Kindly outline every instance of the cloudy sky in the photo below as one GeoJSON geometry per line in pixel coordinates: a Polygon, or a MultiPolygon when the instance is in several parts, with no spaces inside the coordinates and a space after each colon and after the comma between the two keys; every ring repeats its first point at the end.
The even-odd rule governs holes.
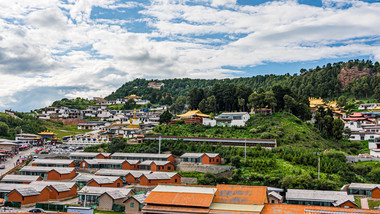
{"type": "Polygon", "coordinates": [[[295,73],[301,68],[310,68],[330,62],[358,58],[380,60],[380,1],[338,0],[287,0],[277,1],[255,0],[137,0],[1,0],[0,8],[0,110],[9,109],[25,111],[50,105],[52,101],[63,98],[105,96],[119,87],[125,82],[138,78],[159,79],[179,77],[202,78],[218,78],[248,76],[272,73],[276,74],[295,73]]]}

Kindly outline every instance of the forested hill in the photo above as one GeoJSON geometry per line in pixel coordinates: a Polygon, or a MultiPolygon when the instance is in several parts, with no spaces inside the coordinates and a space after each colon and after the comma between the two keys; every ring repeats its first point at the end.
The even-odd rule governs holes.
{"type": "Polygon", "coordinates": [[[299,74],[289,75],[291,74],[279,75],[261,75],[250,77],[227,79],[191,79],[187,78],[181,79],[152,80],[138,79],[126,83],[110,95],[105,98],[111,100],[118,98],[122,98],[131,94],[135,94],[149,100],[153,103],[162,103],[166,104],[165,99],[181,96],[187,96],[188,92],[193,88],[205,89],[211,87],[217,83],[228,87],[228,84],[241,85],[249,86],[254,92],[260,88],[267,90],[271,89],[275,85],[279,85],[285,87],[289,87],[293,93],[309,97],[335,98],[343,94],[352,95],[358,98],[372,97],[375,92],[380,93],[380,66],[378,62],[374,63],[368,60],[352,60],[347,62],[329,63],[321,67],[317,66],[316,68],[307,70],[302,68],[299,74]],[[159,90],[147,87],[148,83],[154,81],[166,84],[159,90]]]}

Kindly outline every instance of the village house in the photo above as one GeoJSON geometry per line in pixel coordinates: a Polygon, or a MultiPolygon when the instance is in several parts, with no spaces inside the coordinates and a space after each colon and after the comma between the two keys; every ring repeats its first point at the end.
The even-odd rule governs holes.
{"type": "Polygon", "coordinates": [[[367,103],[363,104],[360,104],[358,108],[360,110],[367,110],[365,109],[371,110],[379,106],[380,106],[380,103],[367,103]]]}
{"type": "Polygon", "coordinates": [[[13,141],[5,139],[0,139],[0,150],[2,150],[8,154],[13,155],[18,154],[19,150],[19,145],[17,144],[13,141]]]}
{"type": "Polygon", "coordinates": [[[0,197],[2,198],[6,198],[6,201],[11,202],[20,202],[21,204],[22,205],[31,204],[35,203],[48,201],[50,198],[50,190],[48,186],[44,185],[21,184],[12,184],[12,185],[0,183],[0,197]]]}
{"type": "Polygon", "coordinates": [[[140,177],[139,184],[142,186],[154,186],[162,184],[181,184],[181,175],[177,174],[179,173],[169,172],[153,172],[149,174],[144,174],[140,177]]]}
{"type": "Polygon", "coordinates": [[[175,115],[180,118],[169,123],[174,123],[179,120],[183,120],[186,123],[194,123],[203,124],[203,120],[206,118],[209,118],[210,116],[206,114],[204,114],[199,110],[189,110],[189,111],[183,114],[175,115]]]}
{"type": "Polygon", "coordinates": [[[112,210],[112,208],[113,200],[109,202],[104,201],[100,198],[98,197],[102,195],[102,194],[107,193],[112,194],[110,195],[116,194],[124,196],[124,198],[132,196],[133,193],[134,195],[134,190],[127,188],[119,188],[101,187],[97,187],[89,186],[91,187],[82,188],[78,193],[79,198],[79,202],[83,203],[86,196],[86,205],[95,204],[98,202],[99,206],[97,208],[102,210],[107,209],[110,205],[112,210]],[[87,190],[86,192],[84,191],[87,190]]]}
{"type": "Polygon", "coordinates": [[[45,167],[75,167],[75,165],[74,160],[62,159],[35,159],[31,164],[32,166],[45,167]]]}
{"type": "Polygon", "coordinates": [[[269,203],[282,203],[283,201],[283,196],[282,196],[278,193],[273,191],[269,193],[268,194],[268,199],[269,203]]]}
{"type": "Polygon", "coordinates": [[[169,161],[173,163],[175,163],[175,159],[173,155],[171,154],[162,154],[144,153],[115,153],[111,155],[111,159],[133,160],[138,160],[141,162],[148,161],[146,160],[153,161],[169,161]]]}
{"type": "Polygon", "coordinates": [[[292,189],[288,189],[286,193],[286,200],[288,204],[308,205],[327,206],[332,206],[346,208],[357,208],[358,206],[354,201],[354,196],[348,194],[344,191],[330,191],[314,190],[292,189]]]}
{"type": "Polygon", "coordinates": [[[361,196],[365,196],[371,198],[380,199],[380,184],[375,184],[357,183],[351,183],[348,187],[348,194],[352,195],[361,196]]]}
{"type": "Polygon", "coordinates": [[[49,187],[50,190],[49,197],[50,200],[56,200],[74,197],[78,195],[77,194],[78,186],[74,183],[76,182],[54,182],[38,181],[34,181],[36,182],[32,182],[31,185],[40,186],[45,186],[49,187]]]}
{"type": "Polygon", "coordinates": [[[203,124],[206,125],[223,127],[240,126],[245,126],[246,122],[250,119],[250,116],[248,112],[225,112],[215,117],[214,119],[206,118],[203,119],[203,124]]]}
{"type": "Polygon", "coordinates": [[[76,171],[75,168],[67,167],[41,167],[29,166],[25,166],[20,170],[20,174],[23,175],[35,175],[39,176],[45,180],[69,180],[73,179],[76,175],[76,171]]]}
{"type": "Polygon", "coordinates": [[[5,183],[20,184],[28,184],[34,181],[40,181],[43,179],[39,176],[35,176],[19,175],[8,174],[8,175],[3,176],[2,180],[1,178],[1,183],[5,183]]]}
{"type": "Polygon", "coordinates": [[[92,122],[80,123],[78,124],[77,127],[78,130],[98,130],[102,128],[106,123],[107,122],[90,121],[92,122]]]}
{"type": "Polygon", "coordinates": [[[214,214],[219,213],[259,213],[264,209],[264,204],[268,202],[267,195],[267,190],[265,186],[261,187],[257,186],[228,185],[206,186],[188,186],[166,185],[159,185],[154,189],[144,201],[147,205],[142,208],[144,213],[210,213],[214,214]]]}
{"type": "Polygon", "coordinates": [[[125,177],[125,181],[129,184],[139,184],[141,176],[145,174],[150,174],[153,172],[149,171],[137,170],[139,171],[130,171],[125,177]]]}
{"type": "Polygon", "coordinates": [[[85,159],[109,159],[109,158],[111,154],[109,153],[101,153],[83,152],[72,152],[71,154],[70,152],[69,158],[76,161],[81,161],[85,159]]]}
{"type": "Polygon", "coordinates": [[[144,161],[138,164],[138,169],[142,170],[159,171],[173,171],[175,170],[175,166],[172,162],[168,161],[152,161],[146,160],[148,161],[144,161]]]}
{"type": "Polygon", "coordinates": [[[215,165],[221,164],[221,158],[219,154],[215,153],[185,153],[180,157],[181,161],[181,164],[217,164],[215,165]]]}
{"type": "Polygon", "coordinates": [[[125,206],[125,213],[130,214],[132,214],[139,213],[141,210],[145,205],[144,200],[146,199],[150,192],[149,192],[145,194],[134,195],[130,197],[123,201],[123,205],[125,206]]]}
{"type": "Polygon", "coordinates": [[[155,89],[160,90],[162,86],[163,88],[164,84],[165,83],[160,82],[156,82],[152,81],[154,82],[149,82],[147,86],[147,87],[155,89]]]}
{"type": "Polygon", "coordinates": [[[94,175],[99,176],[115,176],[119,177],[124,181],[126,181],[126,176],[132,171],[128,170],[124,170],[110,169],[100,169],[94,173],[96,174],[94,175]]]}
{"type": "Polygon", "coordinates": [[[107,187],[122,187],[123,185],[123,180],[118,176],[102,176],[91,174],[80,174],[71,181],[75,182],[79,187],[88,186],[107,187]]]}
{"type": "Polygon", "coordinates": [[[345,128],[349,128],[352,131],[361,131],[362,129],[362,125],[367,123],[369,124],[371,123],[368,119],[366,115],[364,115],[360,112],[356,112],[352,114],[345,118],[342,118],[345,123],[345,128]]]}
{"type": "Polygon", "coordinates": [[[41,136],[35,134],[31,134],[23,133],[21,134],[16,134],[15,139],[16,142],[29,143],[31,144],[40,142],[41,140],[41,136]]]}
{"type": "Polygon", "coordinates": [[[102,169],[102,168],[109,169],[116,169],[133,170],[137,170],[138,168],[139,161],[137,160],[127,160],[109,159],[85,159],[80,163],[80,167],[83,168],[102,169]]]}

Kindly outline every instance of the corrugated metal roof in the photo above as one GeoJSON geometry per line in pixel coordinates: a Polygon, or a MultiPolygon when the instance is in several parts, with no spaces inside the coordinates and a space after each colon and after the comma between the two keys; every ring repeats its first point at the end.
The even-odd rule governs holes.
{"type": "Polygon", "coordinates": [[[115,200],[118,199],[125,198],[126,196],[126,195],[119,191],[108,191],[104,193],[101,195],[106,194],[108,194],[111,198],[115,200]]]}
{"type": "Polygon", "coordinates": [[[205,154],[203,153],[186,153],[180,156],[182,158],[199,158],[203,156],[205,154]]]}
{"type": "Polygon", "coordinates": [[[354,196],[352,195],[348,195],[347,192],[343,191],[331,191],[313,190],[293,189],[288,189],[286,195],[286,200],[294,200],[313,201],[334,202],[344,200],[344,201],[349,200],[353,202],[354,202],[354,196]]]}
{"type": "Polygon", "coordinates": [[[75,182],[65,182],[47,181],[35,181],[29,184],[33,186],[33,187],[38,188],[44,187],[46,186],[54,188],[56,191],[61,192],[69,191],[72,187],[76,185],[75,182]]]}
{"type": "Polygon", "coordinates": [[[186,207],[169,206],[151,205],[147,205],[142,208],[142,210],[145,212],[154,212],[173,213],[185,213],[183,214],[190,213],[205,214],[209,213],[209,209],[208,208],[186,207]]]}
{"type": "Polygon", "coordinates": [[[163,154],[147,153],[115,153],[110,156],[112,157],[126,157],[143,158],[168,158],[173,155],[169,154],[163,154]]]}
{"type": "Polygon", "coordinates": [[[213,203],[222,203],[241,204],[258,205],[262,205],[267,202],[267,187],[265,186],[255,186],[233,185],[219,185],[218,183],[213,203]]]}
{"type": "Polygon", "coordinates": [[[65,164],[69,165],[69,164],[73,163],[73,160],[63,159],[36,159],[36,160],[31,163],[34,164],[32,163],[39,164],[65,164]]]}
{"type": "Polygon", "coordinates": [[[73,152],[68,156],[73,157],[95,157],[99,154],[101,153],[84,152],[73,152]]]}
{"type": "Polygon", "coordinates": [[[138,165],[145,165],[147,166],[152,164],[153,163],[154,163],[158,166],[163,166],[168,164],[172,162],[168,161],[153,161],[147,160],[142,162],[138,165]]]}
{"type": "Polygon", "coordinates": [[[108,181],[112,181],[112,183],[121,177],[117,176],[103,176],[91,174],[81,174],[79,175],[71,181],[88,182],[93,179],[95,178],[96,179],[100,178],[101,179],[105,179],[103,178],[110,180],[108,181]]]}
{"type": "Polygon", "coordinates": [[[101,184],[111,184],[115,182],[117,180],[121,178],[119,177],[110,177],[100,176],[96,176],[91,179],[94,180],[96,183],[101,184]]]}
{"type": "Polygon", "coordinates": [[[356,189],[371,190],[377,187],[380,187],[380,184],[374,184],[358,183],[352,183],[349,185],[349,189],[354,189],[352,188],[356,189]]]}
{"type": "MultiPolygon", "coordinates": [[[[99,196],[104,193],[107,192],[113,192],[118,191],[125,195],[125,196],[129,194],[132,190],[133,189],[123,188],[119,188],[101,187],[96,187],[88,186],[87,188],[88,190],[87,195],[94,195],[99,196]]],[[[84,195],[84,188],[82,188],[79,192],[78,190],[78,195],[84,195]]]]}
{"type": "Polygon", "coordinates": [[[123,164],[126,160],[110,159],[85,159],[84,161],[88,163],[89,164],[115,164],[119,165],[123,164]]]}
{"type": "Polygon", "coordinates": [[[215,187],[210,187],[192,186],[173,185],[158,185],[157,187],[152,190],[152,192],[167,192],[186,193],[194,193],[209,194],[214,195],[217,190],[217,188],[215,187]]]}
{"type": "Polygon", "coordinates": [[[150,204],[163,205],[181,206],[200,207],[208,208],[210,205],[212,201],[214,195],[212,194],[193,193],[189,193],[165,192],[152,191],[149,196],[145,199],[144,203],[150,204]]]}
{"type": "Polygon", "coordinates": [[[276,198],[281,201],[282,201],[283,197],[284,196],[282,196],[276,192],[273,191],[271,192],[267,195],[272,196],[276,198]]]}
{"type": "Polygon", "coordinates": [[[151,171],[133,170],[125,170],[107,169],[100,169],[94,174],[97,174],[105,176],[127,176],[125,175],[132,174],[135,178],[136,176],[140,177],[143,174],[147,174],[151,173],[151,171]]]}
{"type": "Polygon", "coordinates": [[[5,175],[1,181],[4,182],[30,182],[35,181],[39,178],[41,177],[39,176],[22,175],[5,175]]]}
{"type": "Polygon", "coordinates": [[[261,212],[261,211],[264,207],[264,205],[254,205],[240,204],[222,203],[213,203],[210,205],[210,209],[217,210],[237,211],[244,211],[257,212],[261,212]]]}
{"type": "Polygon", "coordinates": [[[59,173],[60,174],[68,174],[72,172],[72,171],[76,169],[72,167],[47,167],[29,166],[24,166],[20,171],[38,172],[49,172],[53,170],[59,173]]]}

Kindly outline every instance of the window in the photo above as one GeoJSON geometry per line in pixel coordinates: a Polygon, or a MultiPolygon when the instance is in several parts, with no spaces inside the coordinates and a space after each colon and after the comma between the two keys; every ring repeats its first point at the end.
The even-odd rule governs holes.
{"type": "Polygon", "coordinates": [[[216,162],[219,162],[219,159],[216,159],[216,162]]]}
{"type": "Polygon", "coordinates": [[[117,183],[117,187],[120,187],[120,183],[117,183]]]}
{"type": "Polygon", "coordinates": [[[272,200],[271,203],[275,203],[275,200],[272,200]]]}
{"type": "Polygon", "coordinates": [[[169,170],[171,170],[171,167],[169,166],[166,168],[169,170]]]}
{"type": "Polygon", "coordinates": [[[132,202],[130,205],[130,207],[134,208],[132,207],[134,207],[134,203],[132,202]]]}
{"type": "Polygon", "coordinates": [[[179,180],[175,179],[175,183],[177,183],[177,181],[179,180]]]}

